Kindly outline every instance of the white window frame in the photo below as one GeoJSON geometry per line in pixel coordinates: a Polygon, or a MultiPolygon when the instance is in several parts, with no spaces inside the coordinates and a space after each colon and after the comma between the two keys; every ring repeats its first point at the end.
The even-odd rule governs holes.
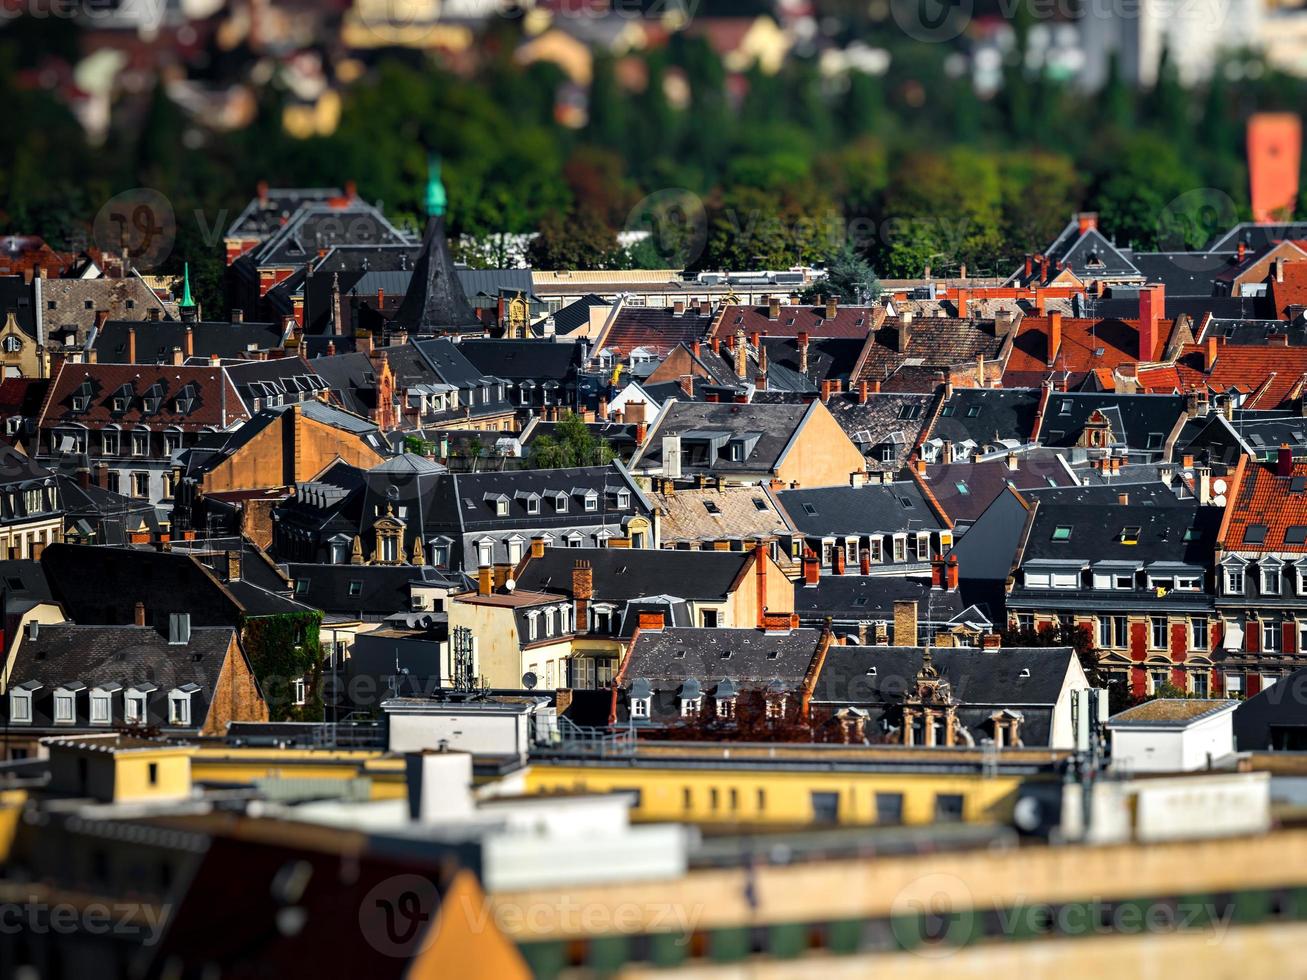
{"type": "Polygon", "coordinates": [[[53,702],[53,723],[61,725],[73,725],[76,720],[76,696],[74,692],[60,690],[55,692],[53,702]]]}
{"type": "Polygon", "coordinates": [[[143,691],[129,690],[124,693],[124,719],[127,724],[144,724],[148,718],[148,693],[143,691]]]}
{"type": "Polygon", "coordinates": [[[112,705],[112,692],[96,689],[91,691],[89,701],[89,723],[93,725],[111,725],[113,720],[112,705]],[[97,713],[102,713],[103,717],[97,718],[97,713]]]}
{"type": "Polygon", "coordinates": [[[1226,595],[1243,595],[1246,589],[1245,570],[1242,566],[1226,566],[1223,570],[1223,587],[1226,595]]]}
{"type": "Polygon", "coordinates": [[[630,701],[631,710],[630,715],[632,719],[648,719],[650,716],[651,698],[632,698],[630,701]]]}
{"type": "Polygon", "coordinates": [[[296,677],[291,680],[292,703],[296,706],[304,706],[307,702],[307,686],[304,677],[296,677]]]}
{"type": "Polygon", "coordinates": [[[191,696],[178,691],[173,691],[168,694],[168,723],[170,727],[188,727],[192,724],[191,717],[191,696]]]}
{"type": "Polygon", "coordinates": [[[1261,623],[1261,652],[1278,652],[1282,650],[1282,627],[1279,621],[1268,620],[1261,623]]]}
{"type": "Polygon", "coordinates": [[[1190,644],[1192,649],[1207,652],[1210,648],[1211,626],[1210,620],[1205,616],[1195,616],[1190,618],[1190,644]],[[1199,623],[1201,623],[1201,644],[1199,640],[1199,623]]]}
{"type": "Polygon", "coordinates": [[[10,691],[10,706],[9,719],[11,724],[32,724],[32,691],[20,688],[15,688],[10,691]]]}
{"type": "Polygon", "coordinates": [[[1282,567],[1277,564],[1263,564],[1260,569],[1259,578],[1259,586],[1261,594],[1269,596],[1273,595],[1278,596],[1281,590],[1282,567]]]}

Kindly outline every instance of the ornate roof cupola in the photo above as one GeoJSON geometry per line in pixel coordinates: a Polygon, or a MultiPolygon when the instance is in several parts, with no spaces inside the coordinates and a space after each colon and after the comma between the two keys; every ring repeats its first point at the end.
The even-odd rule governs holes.
{"type": "Polygon", "coordinates": [[[392,321],[392,329],[403,329],[409,334],[437,334],[481,326],[481,322],[468,301],[457,276],[445,234],[446,193],[441,177],[439,158],[433,155],[429,160],[426,196],[427,224],[421,249],[416,261],[408,289],[392,321]]]}

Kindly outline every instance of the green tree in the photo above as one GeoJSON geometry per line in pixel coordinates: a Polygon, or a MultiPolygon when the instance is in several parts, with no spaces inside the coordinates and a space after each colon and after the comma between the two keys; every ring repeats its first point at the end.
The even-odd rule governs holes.
{"type": "Polygon", "coordinates": [[[541,436],[533,441],[531,449],[532,467],[540,469],[553,469],[584,466],[605,465],[615,459],[615,454],[607,441],[596,438],[584,421],[574,413],[568,413],[557,423],[553,435],[541,436]]]}
{"type": "Polygon", "coordinates": [[[843,303],[861,303],[876,300],[881,292],[880,282],[870,264],[848,242],[826,259],[826,276],[804,292],[804,300],[810,302],[819,294],[836,297],[843,303]]]}

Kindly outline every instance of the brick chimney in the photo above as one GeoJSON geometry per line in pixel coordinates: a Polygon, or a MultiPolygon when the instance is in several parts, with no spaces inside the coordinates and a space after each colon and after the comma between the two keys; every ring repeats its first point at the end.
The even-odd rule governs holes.
{"type": "Polygon", "coordinates": [[[965,289],[957,289],[956,302],[957,318],[967,318],[969,314],[969,290],[965,289]]]}
{"type": "Polygon", "coordinates": [[[683,315],[685,310],[685,304],[683,300],[675,300],[673,306],[673,313],[678,316],[683,315]]]}
{"type": "Polygon", "coordinates": [[[146,623],[145,607],[143,601],[136,601],[134,609],[134,624],[138,627],[144,627],[146,623]]]}
{"type": "Polygon", "coordinates": [[[870,574],[870,550],[863,548],[860,553],[860,571],[862,575],[866,576],[870,574]]]}
{"type": "Polygon", "coordinates": [[[1091,230],[1095,230],[1097,227],[1098,214],[1095,212],[1082,212],[1077,215],[1077,219],[1079,232],[1082,235],[1091,230]]]}
{"type": "Polygon", "coordinates": [[[531,558],[544,558],[546,547],[546,540],[542,537],[533,537],[531,544],[531,558]]]}
{"type": "Polygon", "coordinates": [[[590,601],[593,597],[593,572],[589,560],[577,559],[574,564],[572,575],[572,589],[576,612],[575,619],[575,628],[577,633],[584,633],[589,631],[588,611],[590,601]]]}
{"type": "Polygon", "coordinates": [[[799,373],[806,375],[809,367],[809,335],[807,331],[799,331],[796,338],[799,357],[799,373]]]}
{"type": "Polygon", "coordinates": [[[987,633],[982,636],[981,644],[983,649],[1001,649],[1001,634],[995,633],[987,633]]]}
{"type": "Polygon", "coordinates": [[[779,297],[768,297],[768,320],[778,320],[780,313],[780,302],[779,297]]]}
{"type": "Polygon", "coordinates": [[[493,588],[494,568],[490,565],[483,565],[478,568],[478,595],[486,596],[492,594],[493,588]]]}
{"type": "Polygon", "coordinates": [[[227,573],[227,581],[240,581],[242,577],[242,571],[241,562],[242,556],[241,551],[238,550],[226,551],[227,573]]]}
{"type": "Polygon", "coordinates": [[[940,589],[944,588],[945,582],[945,561],[943,557],[937,554],[931,560],[932,589],[940,589]]]}
{"type": "Polygon", "coordinates": [[[825,319],[832,320],[836,318],[838,310],[838,301],[836,296],[827,297],[825,309],[825,319]]]}
{"type": "Polygon", "coordinates": [[[846,567],[846,557],[844,548],[841,544],[834,548],[832,559],[832,570],[834,575],[844,575],[846,567]]]}
{"type": "Polygon", "coordinates": [[[869,383],[864,379],[859,382],[858,387],[858,400],[860,405],[866,405],[869,399],[869,383]]]}
{"type": "Polygon", "coordinates": [[[1047,365],[1052,367],[1062,344],[1062,314],[1054,311],[1049,317],[1048,342],[1048,356],[1047,365]]]}
{"type": "Polygon", "coordinates": [[[826,403],[830,401],[833,389],[833,382],[828,379],[822,381],[820,391],[822,403],[826,403]]]}
{"type": "Polygon", "coordinates": [[[1204,350],[1204,370],[1211,371],[1218,357],[1218,338],[1215,336],[1210,336],[1206,342],[1204,350]]]}
{"type": "Polygon", "coordinates": [[[908,350],[910,344],[912,319],[913,315],[911,311],[903,311],[900,316],[896,325],[896,331],[895,335],[897,352],[904,353],[908,350]]]}
{"type": "Polygon", "coordinates": [[[230,323],[242,323],[244,319],[243,310],[239,308],[233,308],[231,311],[231,316],[230,323]]]}
{"type": "Polygon", "coordinates": [[[734,346],[734,365],[737,378],[744,379],[747,373],[747,347],[744,331],[742,327],[736,331],[734,346]]]}
{"type": "Polygon", "coordinates": [[[665,613],[661,610],[654,611],[640,611],[638,615],[638,628],[642,631],[650,631],[661,632],[665,627],[665,613]]]}
{"type": "Polygon", "coordinates": [[[819,584],[820,576],[820,562],[818,557],[812,549],[805,546],[802,559],[803,582],[805,587],[812,587],[819,584]]]}
{"type": "Polygon", "coordinates": [[[945,569],[945,586],[948,591],[957,591],[959,584],[959,563],[956,555],[950,555],[947,559],[945,569]]]}
{"type": "Polygon", "coordinates": [[[913,600],[895,600],[894,605],[894,627],[893,644],[899,646],[914,647],[918,645],[917,630],[917,602],[913,600]]]}
{"type": "Polygon", "coordinates": [[[134,326],[129,326],[128,331],[128,364],[136,364],[136,330],[134,326]]]}
{"type": "Polygon", "coordinates": [[[1242,264],[1246,259],[1247,246],[1245,241],[1239,241],[1237,245],[1237,260],[1238,264],[1242,264]]]}
{"type": "Polygon", "coordinates": [[[1286,443],[1281,443],[1278,449],[1276,475],[1280,477],[1291,477],[1293,474],[1293,455],[1291,447],[1286,443]]]}
{"type": "Polygon", "coordinates": [[[1145,287],[1139,292],[1139,340],[1138,361],[1152,361],[1160,336],[1161,322],[1165,315],[1165,286],[1159,283],[1145,287]]]}

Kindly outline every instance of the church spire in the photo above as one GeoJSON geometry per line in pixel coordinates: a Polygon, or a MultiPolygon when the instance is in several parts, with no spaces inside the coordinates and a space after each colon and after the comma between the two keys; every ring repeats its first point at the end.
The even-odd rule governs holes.
{"type": "Polygon", "coordinates": [[[189,262],[184,264],[183,285],[183,293],[179,305],[179,310],[183,320],[193,321],[198,319],[197,306],[192,295],[189,277],[189,262]]]}
{"type": "Polygon", "coordinates": [[[426,192],[427,225],[406,293],[391,323],[392,330],[403,330],[412,335],[425,335],[482,328],[482,324],[461,286],[445,235],[446,192],[442,181],[439,157],[432,155],[429,159],[426,192]]]}
{"type": "Polygon", "coordinates": [[[429,218],[439,217],[445,214],[447,206],[447,197],[441,175],[441,161],[439,156],[431,153],[428,157],[428,173],[426,191],[426,211],[429,218]]]}

